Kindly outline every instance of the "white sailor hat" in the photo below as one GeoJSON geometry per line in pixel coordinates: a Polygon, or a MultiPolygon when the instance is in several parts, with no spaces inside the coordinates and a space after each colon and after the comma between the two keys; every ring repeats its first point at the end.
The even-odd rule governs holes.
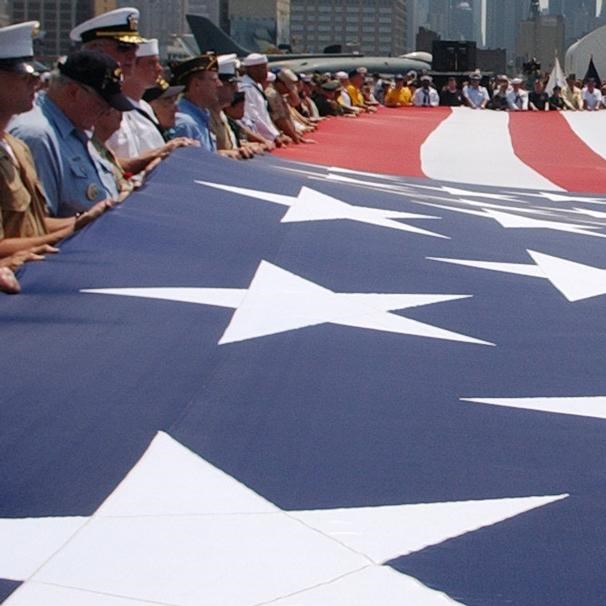
{"type": "Polygon", "coordinates": [[[158,56],[159,54],[159,46],[158,39],[146,39],[144,42],[140,43],[137,49],[136,55],[137,57],[158,56]]]}
{"type": "Polygon", "coordinates": [[[282,68],[277,72],[276,77],[283,83],[290,88],[294,87],[298,81],[298,77],[291,69],[287,68],[282,68]]]}
{"type": "Polygon", "coordinates": [[[31,21],[0,28],[0,70],[7,71],[33,74],[35,70],[31,63],[33,56],[33,39],[39,30],[39,23],[36,21],[31,21]]]}
{"type": "Polygon", "coordinates": [[[258,53],[252,53],[245,57],[242,63],[244,67],[251,67],[259,65],[263,65],[269,63],[266,55],[258,53]]]}
{"type": "Polygon", "coordinates": [[[85,43],[97,39],[114,39],[124,43],[133,44],[139,44],[145,41],[138,32],[139,10],[132,7],[125,7],[110,11],[92,18],[76,26],[70,33],[70,39],[75,42],[80,42],[85,43]]]}
{"type": "Polygon", "coordinates": [[[344,71],[338,71],[337,73],[336,71],[335,77],[340,80],[348,79],[349,77],[349,75],[344,71]]]}
{"type": "Polygon", "coordinates": [[[511,80],[512,85],[513,84],[522,84],[523,82],[522,78],[518,77],[516,77],[511,80]]]}
{"type": "Polygon", "coordinates": [[[272,83],[276,81],[276,74],[273,72],[268,72],[267,75],[266,79],[268,83],[272,83]]]}
{"type": "Polygon", "coordinates": [[[234,53],[221,55],[217,56],[218,70],[218,75],[221,80],[224,81],[232,82],[237,80],[237,71],[238,63],[237,55],[234,53]]]}

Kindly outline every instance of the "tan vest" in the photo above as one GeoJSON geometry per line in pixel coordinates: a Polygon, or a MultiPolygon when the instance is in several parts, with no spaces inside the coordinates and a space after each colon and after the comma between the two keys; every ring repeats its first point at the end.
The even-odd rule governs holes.
{"type": "Polygon", "coordinates": [[[14,153],[14,160],[4,147],[0,145],[0,238],[37,237],[48,234],[44,220],[47,215],[45,199],[35,168],[29,148],[21,141],[6,133],[5,139],[14,153]]]}

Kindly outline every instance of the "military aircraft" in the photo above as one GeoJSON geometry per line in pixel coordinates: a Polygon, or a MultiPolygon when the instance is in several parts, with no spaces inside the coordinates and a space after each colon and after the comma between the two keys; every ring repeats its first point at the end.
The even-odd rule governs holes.
{"type": "MultiPolygon", "coordinates": [[[[329,72],[333,73],[339,71],[351,72],[359,67],[366,67],[370,73],[377,73],[384,75],[405,74],[412,70],[418,72],[429,71],[431,67],[430,62],[421,59],[428,59],[429,55],[425,53],[411,53],[412,57],[407,56],[399,57],[387,57],[367,56],[355,53],[349,54],[335,54],[331,53],[313,54],[302,54],[283,53],[279,54],[266,54],[272,68],[289,68],[298,73],[307,72],[329,72]]],[[[207,18],[203,16],[188,14],[187,19],[200,51],[212,50],[219,54],[236,53],[240,58],[248,55],[251,51],[242,47],[207,18]]]]}

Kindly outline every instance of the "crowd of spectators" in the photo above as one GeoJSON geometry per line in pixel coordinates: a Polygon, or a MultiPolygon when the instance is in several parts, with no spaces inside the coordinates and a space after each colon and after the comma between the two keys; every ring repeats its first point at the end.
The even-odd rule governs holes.
{"type": "Polygon", "coordinates": [[[429,74],[411,72],[388,78],[368,73],[363,67],[347,72],[298,74],[286,68],[271,69],[266,55],[254,53],[239,60],[235,54],[218,56],[211,51],[168,66],[161,66],[157,39],[146,40],[138,34],[138,9],[121,7],[78,25],[69,36],[78,49],[58,61],[56,67],[42,78],[33,68],[32,39],[38,23],[28,22],[0,29],[0,246],[0,292],[18,292],[20,287],[14,272],[24,262],[40,260],[57,251],[56,244],[115,206],[142,184],[148,172],[180,146],[195,146],[203,153],[214,153],[236,160],[245,160],[283,146],[314,144],[313,133],[327,116],[340,116],[351,119],[378,111],[378,107],[406,107],[465,106],[474,110],[521,111],[593,111],[606,108],[606,98],[592,79],[580,84],[572,74],[563,86],[546,92],[546,82],[536,78],[529,93],[524,87],[524,79],[499,76],[489,79],[474,71],[462,83],[452,77],[438,90],[429,74]]]}

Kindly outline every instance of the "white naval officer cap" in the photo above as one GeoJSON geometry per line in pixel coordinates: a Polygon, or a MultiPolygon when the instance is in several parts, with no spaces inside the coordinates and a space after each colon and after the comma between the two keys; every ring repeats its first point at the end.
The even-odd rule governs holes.
{"type": "Polygon", "coordinates": [[[80,42],[85,43],[97,39],[114,39],[127,44],[140,44],[145,41],[138,32],[139,10],[132,7],[126,7],[113,10],[94,17],[78,25],[70,31],[70,39],[74,42],[80,42]]]}
{"type": "Polygon", "coordinates": [[[218,76],[222,81],[233,82],[237,80],[237,71],[239,63],[237,56],[235,53],[220,55],[217,57],[218,69],[218,76]]]}
{"type": "Polygon", "coordinates": [[[251,67],[259,65],[267,64],[268,60],[266,55],[258,53],[251,53],[244,58],[243,63],[243,67],[251,67]]]}
{"type": "Polygon", "coordinates": [[[0,28],[0,70],[21,73],[26,73],[33,74],[35,70],[32,64],[33,54],[33,40],[39,30],[39,21],[29,21],[0,28]]]}
{"type": "Polygon", "coordinates": [[[136,57],[159,56],[159,44],[158,39],[152,38],[154,39],[147,39],[143,42],[139,44],[136,53],[136,57]]]}

